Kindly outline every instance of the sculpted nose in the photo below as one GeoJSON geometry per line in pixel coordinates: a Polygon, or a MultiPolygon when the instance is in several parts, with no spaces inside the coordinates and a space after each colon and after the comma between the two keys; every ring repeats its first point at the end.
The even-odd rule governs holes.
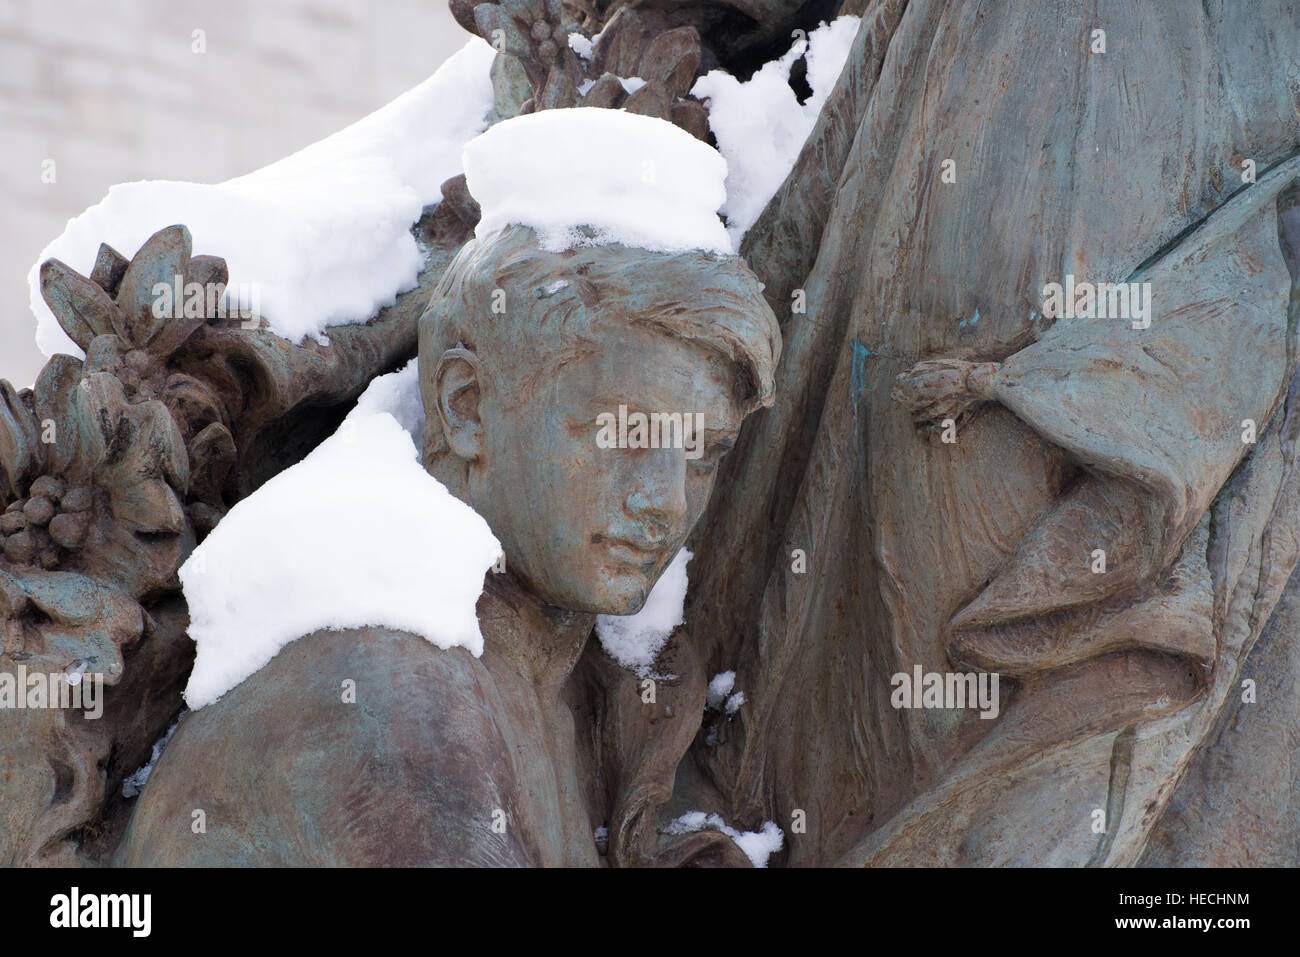
{"type": "Polygon", "coordinates": [[[644,455],[636,470],[632,489],[625,501],[625,511],[646,529],[647,534],[655,544],[665,541],[673,530],[683,519],[686,513],[685,478],[686,460],[681,449],[660,449],[653,455],[644,455]]]}

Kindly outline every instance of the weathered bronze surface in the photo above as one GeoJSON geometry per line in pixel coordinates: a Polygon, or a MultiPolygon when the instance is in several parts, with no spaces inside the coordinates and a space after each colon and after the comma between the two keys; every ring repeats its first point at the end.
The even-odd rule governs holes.
{"type": "MultiPolygon", "coordinates": [[[[89,278],[53,260],[41,270],[45,299],[87,358],[55,357],[30,392],[0,382],[0,668],[60,671],[90,661],[110,685],[100,721],[56,709],[0,712],[0,860],[6,864],[313,863],[616,865],[749,864],[721,833],[664,834],[665,823],[689,809],[715,812],[743,831],[776,821],[786,838],[772,865],[1300,865],[1294,770],[1297,564],[1296,331],[1300,313],[1300,30],[1288,0],[1170,5],[851,0],[839,11],[863,16],[848,62],[793,170],[731,261],[606,247],[544,254],[522,227],[469,243],[478,211],[460,176],[414,229],[431,253],[418,287],[365,324],[330,329],[330,346],[292,344],[240,320],[152,320],[146,296],[156,275],[224,280],[223,260],[193,253],[185,227],[163,229],[129,260],[106,246],[89,278]],[[490,521],[511,571],[489,575],[479,610],[487,647],[482,659],[379,628],[305,636],[215,705],[186,716],[137,802],[120,798],[121,784],[176,716],[192,653],[175,569],[229,508],[327,437],[369,380],[408,361],[418,349],[427,417],[425,467],[490,521]],[[621,399],[703,408],[719,428],[716,473],[669,454],[622,474],[564,428],[621,399]],[[694,551],[686,619],[659,658],[655,701],[589,637],[595,613],[633,611],[683,542],[694,551]],[[921,673],[999,675],[999,709],[897,706],[894,677],[921,673]],[[1146,315],[1099,315],[1105,294],[1060,317],[1047,308],[1048,288],[1079,282],[1145,295],[1146,315]],[[746,702],[731,715],[704,707],[709,677],[732,669],[746,702]],[[475,320],[486,290],[528,305],[498,327],[475,320]],[[338,707],[338,675],[347,673],[371,696],[368,711],[338,707]],[[192,840],[190,810],[219,807],[204,841],[192,840]],[[498,808],[514,823],[502,835],[489,827],[498,808]]],[[[708,139],[707,114],[688,89],[713,64],[743,73],[836,9],[793,4],[452,2],[459,22],[498,44],[493,119],[583,104],[647,113],[708,139]],[[588,62],[563,42],[572,27],[599,38],[588,62]],[[616,77],[648,80],[629,96],[616,77]]]]}

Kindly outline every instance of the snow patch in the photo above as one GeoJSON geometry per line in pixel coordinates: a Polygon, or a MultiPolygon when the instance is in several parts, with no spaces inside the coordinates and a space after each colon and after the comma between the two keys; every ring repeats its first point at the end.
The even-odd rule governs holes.
{"type": "Polygon", "coordinates": [[[483,210],[475,235],[484,238],[514,223],[534,228],[544,248],[556,252],[579,245],[618,244],[663,252],[696,250],[730,254],[733,246],[716,212],[725,199],[726,162],[718,152],[665,120],[602,108],[549,109],[502,121],[464,146],[464,163],[468,189],[483,210]]]}
{"type": "Polygon", "coordinates": [[[684,604],[688,585],[687,566],[694,554],[683,548],[678,552],[651,591],[640,611],[630,616],[597,615],[596,623],[597,637],[605,651],[621,665],[643,677],[651,677],[651,666],[673,630],[684,622],[684,604]]]}
{"type": "Polygon", "coordinates": [[[502,553],[486,522],[421,467],[412,433],[416,420],[411,391],[415,364],[376,380],[338,431],[301,462],[279,474],[233,508],[178,572],[191,615],[190,634],[197,644],[197,658],[184,697],[195,710],[212,703],[269,662],[287,644],[316,630],[379,626],[411,631],[443,649],[461,645],[479,657],[484,646],[475,610],[486,572],[502,553]]]}
{"type": "Polygon", "coordinates": [[[568,46],[572,50],[583,60],[590,60],[593,54],[594,43],[592,39],[586,37],[578,32],[570,32],[567,38],[568,46]]]}
{"type": "Polygon", "coordinates": [[[847,14],[812,31],[807,40],[797,40],[785,55],[764,65],[746,82],[716,68],[697,80],[690,93],[706,101],[711,129],[728,166],[724,212],[735,249],[790,173],[849,55],[861,19],[847,14]],[[793,64],[802,56],[807,56],[807,80],[813,94],[802,105],[788,83],[793,64]]]}
{"type": "Polygon", "coordinates": [[[755,868],[766,868],[769,856],[783,847],[783,832],[774,822],[768,821],[764,823],[761,830],[752,832],[742,832],[727,825],[721,816],[700,811],[692,811],[682,815],[671,822],[663,831],[669,834],[682,834],[708,829],[718,830],[732,839],[749,858],[755,868]]]}
{"type": "Polygon", "coordinates": [[[151,756],[147,763],[125,778],[122,788],[122,797],[127,798],[134,798],[142,792],[156,765],[163,751],[178,727],[188,709],[182,708],[181,714],[165,733],[153,744],[151,756]]]}
{"type": "Polygon", "coordinates": [[[411,437],[416,449],[422,449],[425,420],[425,412],[419,386],[418,371],[418,359],[413,359],[399,371],[373,378],[368,387],[357,400],[355,406],[340,425],[340,432],[377,413],[386,412],[392,415],[411,437]]]}
{"type": "Polygon", "coordinates": [[[714,676],[708,684],[706,694],[706,708],[716,710],[722,707],[724,702],[734,687],[735,671],[725,671],[714,676]]]}
{"type": "Polygon", "coordinates": [[[745,701],[745,694],[740,691],[733,692],[735,680],[735,671],[725,671],[714,676],[708,684],[706,694],[706,710],[724,710],[729,715],[733,715],[745,701]]]}
{"type": "Polygon", "coordinates": [[[485,41],[474,37],[426,81],[351,126],[255,172],[214,185],[172,181],[140,181],[113,186],[101,202],[69,221],[62,234],[45,247],[29,274],[30,304],[37,321],[36,342],[45,354],[84,354],[64,333],[40,295],[39,264],[54,256],[88,276],[102,241],[130,258],[157,229],[182,222],[192,231],[194,254],[220,255],[227,260],[231,285],[254,288],[259,310],[274,332],[296,343],[308,336],[320,339],[326,326],[366,321],[414,284],[425,259],[409,229],[425,206],[441,200],[441,183],[461,172],[461,148],[484,127],[492,102],[490,67],[495,53],[485,41]]]}

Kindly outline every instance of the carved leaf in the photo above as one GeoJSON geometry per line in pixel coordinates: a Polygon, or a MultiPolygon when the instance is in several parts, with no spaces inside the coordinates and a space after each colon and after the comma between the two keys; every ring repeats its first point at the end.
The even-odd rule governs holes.
{"type": "Polygon", "coordinates": [[[199,255],[191,258],[187,275],[188,281],[198,283],[204,286],[215,284],[223,286],[227,285],[229,280],[228,266],[226,261],[223,257],[208,255],[199,255]]]}
{"type": "Polygon", "coordinates": [[[449,9],[457,23],[470,34],[477,34],[478,30],[474,14],[475,8],[484,0],[450,0],[449,9]]]}
{"type": "Polygon", "coordinates": [[[494,4],[484,3],[474,8],[474,16],[479,34],[500,52],[505,52],[516,56],[525,57],[531,55],[531,48],[527,38],[522,30],[502,8],[494,4]]]}
{"type": "Polygon", "coordinates": [[[126,443],[125,413],[127,405],[122,384],[115,376],[101,371],[84,375],[74,392],[74,404],[70,409],[73,426],[82,442],[76,465],[93,469],[101,463],[121,456],[126,443]]]}
{"type": "Polygon", "coordinates": [[[150,344],[150,352],[164,360],[181,347],[204,323],[204,317],[186,317],[178,316],[167,321],[157,332],[150,344]]]}
{"type": "Polygon", "coordinates": [[[694,100],[683,100],[673,104],[671,117],[674,124],[707,144],[710,130],[707,110],[701,102],[694,100]]]}
{"type": "Polygon", "coordinates": [[[111,297],[116,297],[122,279],[130,261],[106,243],[101,243],[89,279],[98,285],[111,297]]]}
{"type": "Polygon", "coordinates": [[[622,108],[628,112],[666,120],[670,120],[672,110],[671,101],[665,89],[661,84],[652,82],[646,84],[628,97],[622,108]]]}
{"type": "Polygon", "coordinates": [[[593,66],[603,72],[609,72],[624,78],[633,76],[641,58],[641,50],[644,43],[645,29],[639,16],[629,7],[622,7],[614,16],[600,35],[593,50],[593,66]]]}
{"type": "Polygon", "coordinates": [[[125,329],[125,317],[107,293],[96,283],[85,278],[58,259],[50,259],[43,263],[40,270],[41,295],[66,333],[84,351],[95,336],[107,333],[119,333],[125,329]]]}
{"type": "Polygon", "coordinates": [[[41,456],[38,425],[33,415],[22,402],[13,386],[6,380],[0,380],[0,481],[0,499],[21,497],[32,479],[40,470],[41,456]]]}
{"type": "MultiPolygon", "coordinates": [[[[124,338],[134,347],[145,348],[164,325],[174,320],[166,316],[154,316],[154,288],[158,283],[173,287],[179,276],[184,284],[190,260],[192,243],[190,232],[184,225],[174,225],[158,231],[142,246],[127,269],[118,292],[117,303],[126,316],[127,334],[124,338]]],[[[183,301],[172,305],[174,314],[183,313],[183,301]]]]}
{"type": "Polygon", "coordinates": [[[213,422],[194,437],[189,446],[190,465],[193,478],[191,491],[193,496],[215,507],[223,507],[222,490],[228,476],[236,461],[236,447],[230,432],[225,426],[217,422],[213,422]]]}
{"type": "Polygon", "coordinates": [[[127,347],[124,341],[118,336],[111,333],[95,337],[86,349],[84,373],[101,372],[116,375],[123,363],[122,356],[127,347]]]}
{"type": "Polygon", "coordinates": [[[624,94],[624,89],[618,78],[611,73],[605,73],[594,83],[582,100],[582,105],[587,107],[614,108],[624,94]]]}
{"type": "Polygon", "coordinates": [[[440,188],[444,198],[442,205],[450,209],[465,226],[472,230],[481,219],[481,207],[468,191],[466,176],[462,173],[445,181],[440,188]]]}
{"type": "Polygon", "coordinates": [[[533,97],[535,91],[527,72],[518,57],[506,55],[499,55],[494,59],[491,69],[491,76],[494,93],[494,107],[492,118],[502,119],[519,115],[523,104],[533,97]]]}
{"type": "Polygon", "coordinates": [[[637,74],[648,82],[657,82],[662,84],[672,99],[686,95],[699,69],[701,55],[699,35],[693,27],[686,26],[664,32],[654,38],[641,59],[637,74]]]}
{"type": "Polygon", "coordinates": [[[576,106],[578,101],[578,93],[575,85],[568,75],[558,70],[551,70],[546,83],[535,102],[535,109],[560,109],[576,106]]]}
{"type": "MultiPolygon", "coordinates": [[[[77,422],[78,383],[82,375],[83,363],[73,357],[60,354],[52,358],[39,375],[34,389],[37,424],[43,431],[49,423],[51,443],[47,445],[48,469],[51,473],[65,475],[74,461],[81,457],[85,451],[80,440],[80,427],[77,422]]],[[[83,484],[97,459],[87,465],[85,476],[77,476],[74,485],[83,484]]]]}

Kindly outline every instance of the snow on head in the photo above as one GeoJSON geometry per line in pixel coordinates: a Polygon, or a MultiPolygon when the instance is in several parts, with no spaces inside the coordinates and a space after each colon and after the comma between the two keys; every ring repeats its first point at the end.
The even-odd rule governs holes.
{"type": "Polygon", "coordinates": [[[598,615],[596,622],[597,636],[604,650],[622,666],[648,678],[655,659],[674,629],[684,622],[684,605],[688,583],[686,566],[694,554],[683,548],[678,552],[651,591],[640,611],[629,616],[598,615]]]}
{"type": "Polygon", "coordinates": [[[697,80],[690,93],[706,101],[711,129],[728,164],[725,212],[728,231],[736,247],[790,173],[848,57],[861,20],[847,14],[814,30],[806,40],[798,40],[785,55],[768,63],[743,82],[724,71],[715,69],[697,80]],[[807,61],[807,81],[813,94],[801,105],[789,83],[792,66],[802,55],[807,61]]]}
{"type": "Polygon", "coordinates": [[[142,181],[113,186],[104,200],[69,221],[63,233],[44,249],[29,274],[30,303],[37,320],[36,342],[45,354],[83,354],[61,329],[39,293],[39,264],[52,256],[88,275],[102,241],[130,258],[156,230],[178,222],[189,226],[195,253],[223,256],[228,262],[232,294],[244,290],[244,305],[253,305],[277,334],[297,343],[307,336],[319,337],[328,325],[365,321],[415,283],[424,259],[409,229],[424,207],[441,199],[440,184],[460,172],[461,146],[485,127],[492,100],[490,69],[495,51],[477,37],[449,59],[431,78],[353,125],[282,160],[247,175],[214,186],[174,181],[142,181]]]}
{"type": "Polygon", "coordinates": [[[179,571],[198,655],[184,696],[191,709],[208,705],[269,662],[285,644],[318,630],[379,625],[417,633],[441,649],[461,645],[478,657],[484,647],[475,609],[487,571],[502,552],[485,521],[421,467],[409,429],[417,423],[406,412],[410,369],[376,380],[381,386],[362,400],[340,429],[300,463],[281,473],[234,507],[179,571]],[[406,420],[405,425],[384,409],[387,403],[406,420]]]}
{"type": "Polygon", "coordinates": [[[482,238],[515,223],[533,228],[547,250],[558,251],[577,245],[616,243],[665,253],[695,250],[732,253],[731,243],[717,212],[725,198],[726,162],[717,151],[665,120],[602,108],[547,109],[501,122],[467,144],[463,155],[468,189],[483,210],[475,235],[482,238]]]}

